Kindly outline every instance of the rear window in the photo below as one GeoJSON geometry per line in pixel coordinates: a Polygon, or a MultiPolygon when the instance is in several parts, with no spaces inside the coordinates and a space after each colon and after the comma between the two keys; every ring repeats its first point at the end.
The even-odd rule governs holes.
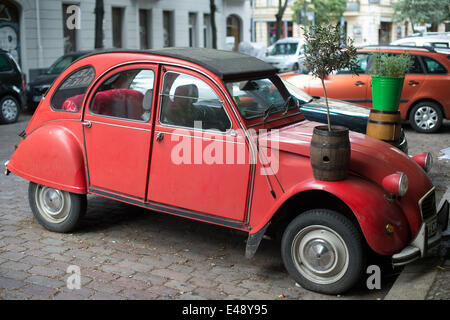
{"type": "Polygon", "coordinates": [[[427,70],[426,70],[428,74],[446,74],[447,72],[446,68],[443,65],[437,61],[429,57],[424,56],[422,57],[424,62],[424,63],[427,70]]]}
{"type": "Polygon", "coordinates": [[[9,60],[6,55],[2,54],[0,54],[0,72],[11,71],[13,68],[10,61],[9,60]]]}
{"type": "Polygon", "coordinates": [[[59,111],[79,112],[82,102],[87,89],[94,79],[95,75],[95,71],[93,67],[89,66],[88,67],[84,67],[73,72],[64,79],[59,86],[53,95],[50,102],[52,109],[59,111]]]}

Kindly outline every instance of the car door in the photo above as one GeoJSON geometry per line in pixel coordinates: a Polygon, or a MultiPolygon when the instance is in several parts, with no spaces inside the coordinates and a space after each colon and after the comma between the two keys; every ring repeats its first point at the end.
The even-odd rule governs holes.
{"type": "MultiPolygon", "coordinates": [[[[364,53],[359,53],[357,56],[358,71],[359,75],[354,75],[347,69],[342,69],[333,74],[328,75],[325,79],[325,83],[327,95],[330,98],[342,100],[367,106],[370,105],[370,101],[368,101],[366,97],[368,88],[370,85],[370,77],[367,71],[369,55],[364,53]]],[[[307,92],[313,96],[324,96],[321,80],[317,78],[313,78],[308,85],[311,89],[307,92]]]]}
{"type": "Polygon", "coordinates": [[[85,110],[83,125],[84,129],[85,147],[88,169],[89,188],[91,192],[103,192],[129,196],[145,201],[150,155],[150,147],[152,127],[151,120],[152,105],[154,97],[154,86],[157,69],[156,65],[144,64],[118,68],[102,77],[89,96],[85,110]]]}
{"type": "Polygon", "coordinates": [[[194,217],[201,216],[213,216],[241,222],[245,219],[246,213],[250,171],[250,164],[248,160],[248,147],[244,135],[239,131],[236,121],[231,117],[232,111],[219,87],[208,78],[193,71],[167,66],[161,78],[162,83],[158,114],[155,124],[155,132],[152,150],[149,183],[147,196],[150,201],[180,208],[192,213],[194,217]]]}

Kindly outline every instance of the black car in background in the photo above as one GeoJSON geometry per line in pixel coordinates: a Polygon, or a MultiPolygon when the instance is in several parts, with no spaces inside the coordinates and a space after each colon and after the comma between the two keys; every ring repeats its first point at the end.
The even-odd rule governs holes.
{"type": "Polygon", "coordinates": [[[13,123],[17,121],[20,111],[24,105],[25,99],[25,81],[24,76],[19,66],[13,57],[6,51],[0,49],[0,123],[13,123]]]}
{"type": "MultiPolygon", "coordinates": [[[[339,100],[332,99],[328,99],[330,112],[330,120],[333,125],[338,125],[346,127],[353,131],[365,134],[370,112],[369,108],[362,106],[339,100]]],[[[312,97],[292,84],[285,80],[282,80],[289,92],[299,103],[301,111],[307,120],[323,123],[327,123],[327,112],[325,99],[321,97],[312,97]]],[[[408,144],[403,130],[402,128],[400,140],[396,146],[405,153],[408,154],[408,144]]]]}
{"type": "Polygon", "coordinates": [[[27,105],[30,110],[35,110],[38,105],[40,101],[52,84],[57,77],[70,65],[76,60],[82,56],[87,54],[92,51],[79,51],[66,54],[57,59],[47,70],[45,73],[38,76],[27,84],[26,93],[27,91],[27,105]]]}

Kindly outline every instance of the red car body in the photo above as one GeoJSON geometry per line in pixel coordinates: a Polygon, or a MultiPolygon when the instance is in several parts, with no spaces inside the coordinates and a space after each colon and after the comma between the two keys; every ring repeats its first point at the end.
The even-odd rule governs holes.
{"type": "MultiPolygon", "coordinates": [[[[339,210],[353,221],[372,250],[383,255],[401,254],[398,264],[403,264],[424,255],[428,240],[424,239],[419,253],[411,257],[402,252],[426,225],[423,215],[423,199],[434,198],[434,188],[424,169],[395,147],[359,133],[350,132],[351,150],[350,177],[337,183],[314,180],[309,157],[309,147],[315,123],[305,120],[297,108],[291,108],[286,112],[269,114],[265,122],[261,117],[245,119],[238,110],[236,99],[226,86],[224,78],[238,79],[255,77],[254,70],[235,75],[231,73],[224,75],[191,57],[197,55],[211,57],[217,55],[215,50],[186,49],[185,58],[168,50],[152,52],[109,52],[90,55],[77,61],[61,74],[39,105],[16,150],[7,165],[7,170],[35,184],[79,195],[90,193],[154,210],[249,232],[247,255],[252,256],[269,224],[292,219],[305,210],[316,208],[339,210]],[[197,130],[163,124],[160,115],[164,89],[164,75],[172,72],[194,77],[209,85],[221,101],[231,123],[227,131],[197,130]],[[109,106],[106,97],[96,95],[96,90],[117,73],[133,69],[146,69],[154,73],[150,121],[137,121],[131,109],[129,119],[99,114],[93,106],[109,106]],[[208,163],[178,164],[170,157],[182,137],[205,152],[217,142],[243,149],[247,161],[232,164],[208,163]],[[65,100],[61,109],[54,109],[55,94],[69,76],[87,66],[95,72],[83,98],[75,94],[65,100]],[[385,191],[382,185],[383,178],[398,171],[404,172],[409,179],[409,187],[404,197],[395,197],[385,191]],[[264,162],[263,156],[276,152],[279,156],[277,164],[264,162]],[[386,232],[386,224],[392,225],[395,231],[391,233],[386,232]]],[[[113,96],[124,95],[125,102],[132,106],[133,99],[143,99],[140,94],[114,90],[113,96]]],[[[236,53],[224,53],[224,58],[247,59],[236,53]]],[[[436,218],[436,207],[432,202],[428,218],[436,218]]],[[[275,71],[263,65],[262,70],[276,79],[275,71]]]]}
{"type": "MultiPolygon", "coordinates": [[[[414,115],[411,115],[411,111],[416,111],[414,107],[423,105],[437,110],[436,126],[431,128],[424,128],[423,132],[434,132],[438,130],[443,119],[450,119],[450,93],[448,89],[450,82],[450,50],[446,53],[437,52],[431,48],[417,48],[394,46],[368,46],[358,50],[359,57],[358,63],[360,67],[359,75],[350,74],[344,70],[327,76],[325,83],[328,97],[355,103],[372,108],[372,98],[371,75],[369,71],[372,61],[369,55],[378,52],[389,54],[399,54],[406,52],[414,58],[414,67],[405,77],[399,108],[402,120],[408,120],[414,124],[414,115]]],[[[312,96],[324,96],[321,80],[311,75],[299,74],[291,72],[280,76],[312,96]]],[[[420,131],[421,127],[412,126],[420,131]]]]}

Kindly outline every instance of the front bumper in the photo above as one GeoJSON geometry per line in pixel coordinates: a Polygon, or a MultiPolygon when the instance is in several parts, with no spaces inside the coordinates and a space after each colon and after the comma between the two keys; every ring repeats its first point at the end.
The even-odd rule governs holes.
{"type": "Polygon", "coordinates": [[[442,236],[442,232],[447,229],[449,216],[449,203],[446,199],[441,208],[435,216],[431,218],[426,222],[423,222],[418,233],[413,241],[400,252],[392,256],[392,262],[393,266],[401,266],[409,263],[426,256],[429,250],[435,248],[440,244],[442,236]],[[433,230],[435,226],[437,228],[434,234],[433,230]],[[430,232],[433,232],[433,236],[429,236],[430,232]]]}

